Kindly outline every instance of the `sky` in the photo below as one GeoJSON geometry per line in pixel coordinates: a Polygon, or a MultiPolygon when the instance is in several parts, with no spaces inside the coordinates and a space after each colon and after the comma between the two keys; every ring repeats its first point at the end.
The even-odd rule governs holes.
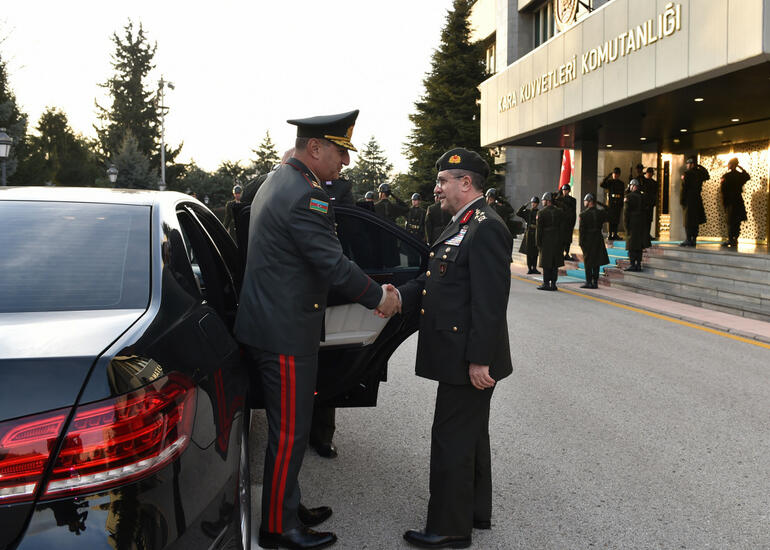
{"type": "Polygon", "coordinates": [[[422,83],[438,43],[452,0],[396,0],[376,2],[366,0],[198,1],[98,1],[6,0],[0,10],[0,56],[6,61],[11,87],[33,130],[46,107],[53,106],[65,112],[74,131],[93,137],[97,102],[106,107],[110,103],[99,85],[111,77],[112,34],[122,30],[129,20],[142,24],[150,41],[157,42],[156,68],[147,80],[154,85],[162,75],[176,87],[167,91],[166,141],[172,147],[185,142],[178,162],[194,161],[205,170],[214,170],[223,160],[249,162],[268,130],[280,154],[293,144],[296,128],[285,123],[289,119],[361,109],[352,140],[359,149],[374,135],[398,172],[409,170],[402,149],[412,127],[408,117],[424,90],[422,83]]]}

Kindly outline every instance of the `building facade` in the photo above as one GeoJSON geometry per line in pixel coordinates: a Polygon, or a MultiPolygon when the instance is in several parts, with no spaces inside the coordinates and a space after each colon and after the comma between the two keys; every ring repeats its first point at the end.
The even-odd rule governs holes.
{"type": "Polygon", "coordinates": [[[741,227],[742,242],[767,243],[770,218],[768,211],[770,158],[770,0],[593,0],[479,0],[473,5],[472,20],[475,39],[485,42],[490,77],[481,84],[481,145],[498,151],[497,162],[506,169],[506,193],[516,205],[557,186],[563,149],[572,149],[574,196],[600,191],[599,183],[616,165],[627,183],[634,165],[652,166],[660,186],[653,232],[676,241],[683,237],[682,212],[678,201],[685,158],[694,154],[712,175],[702,191],[708,221],[701,229],[701,237],[720,241],[726,234],[726,218],[721,206],[719,184],[729,159],[736,156],[751,176],[743,194],[749,218],[741,227]]]}

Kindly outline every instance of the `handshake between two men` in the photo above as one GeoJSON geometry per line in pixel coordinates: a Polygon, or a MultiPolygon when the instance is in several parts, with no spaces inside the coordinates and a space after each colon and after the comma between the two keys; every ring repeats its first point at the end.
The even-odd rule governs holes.
{"type": "Polygon", "coordinates": [[[382,300],[375,310],[375,314],[382,318],[388,318],[396,314],[401,312],[401,298],[397,289],[391,284],[382,284],[383,294],[382,300]]]}

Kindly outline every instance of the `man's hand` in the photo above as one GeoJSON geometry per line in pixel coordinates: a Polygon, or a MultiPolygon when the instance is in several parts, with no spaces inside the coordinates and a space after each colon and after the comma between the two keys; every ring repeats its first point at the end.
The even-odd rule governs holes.
{"type": "Polygon", "coordinates": [[[477,389],[482,390],[490,388],[495,385],[495,380],[489,376],[489,365],[482,365],[471,363],[469,366],[469,374],[472,385],[477,389]]]}
{"type": "Polygon", "coordinates": [[[383,293],[383,299],[375,311],[375,314],[383,318],[387,318],[397,313],[401,313],[401,302],[400,297],[394,286],[390,284],[382,285],[383,293]]]}

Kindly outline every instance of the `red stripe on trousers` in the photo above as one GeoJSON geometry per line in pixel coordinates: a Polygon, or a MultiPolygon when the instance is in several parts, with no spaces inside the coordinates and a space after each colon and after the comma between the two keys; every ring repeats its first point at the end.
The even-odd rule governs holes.
{"type": "Polygon", "coordinates": [[[268,530],[274,533],[282,531],[280,521],[276,529],[276,514],[277,506],[282,504],[277,501],[277,490],[279,475],[279,471],[285,446],[286,426],[286,378],[285,371],[286,365],[285,356],[280,355],[281,396],[281,423],[278,449],[272,478],[270,504],[268,522],[268,530]]]}
{"type": "Polygon", "coordinates": [[[294,356],[288,356],[289,364],[288,372],[289,386],[289,398],[290,402],[288,410],[289,418],[289,427],[285,457],[278,496],[279,507],[278,511],[278,525],[282,526],[282,515],[284,494],[286,485],[286,480],[292,452],[295,427],[295,363],[294,356]]]}

